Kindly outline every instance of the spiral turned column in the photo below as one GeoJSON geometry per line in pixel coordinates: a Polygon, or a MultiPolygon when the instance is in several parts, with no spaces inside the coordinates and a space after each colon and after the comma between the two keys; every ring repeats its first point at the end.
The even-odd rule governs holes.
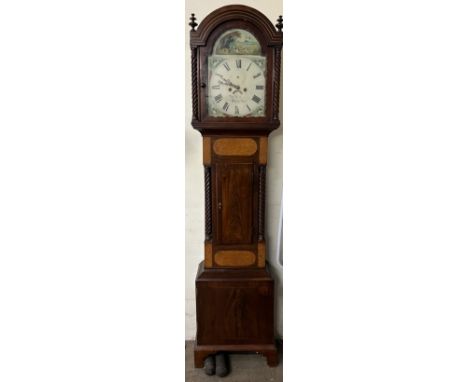
{"type": "Polygon", "coordinates": [[[212,222],[211,189],[211,167],[205,165],[204,169],[205,191],[205,239],[209,241],[212,237],[212,222]]]}
{"type": "Polygon", "coordinates": [[[274,120],[279,120],[279,110],[280,88],[281,65],[281,47],[275,47],[275,58],[274,73],[273,106],[273,116],[274,120]]]}
{"type": "Polygon", "coordinates": [[[192,75],[192,111],[193,119],[195,120],[199,120],[198,105],[199,104],[198,99],[197,67],[197,49],[192,47],[191,51],[191,55],[192,75]]]}
{"type": "Polygon", "coordinates": [[[263,241],[265,236],[264,232],[265,228],[265,193],[266,171],[266,166],[259,166],[259,199],[258,204],[259,202],[258,209],[258,240],[263,241]]]}

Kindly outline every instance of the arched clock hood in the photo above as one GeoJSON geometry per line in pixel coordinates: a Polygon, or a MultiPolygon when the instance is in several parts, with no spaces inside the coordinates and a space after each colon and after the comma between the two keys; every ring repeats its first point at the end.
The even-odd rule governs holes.
{"type": "Polygon", "coordinates": [[[282,30],[282,18],[281,15],[275,27],[265,15],[254,8],[242,5],[228,5],[214,11],[204,18],[198,26],[192,13],[190,37],[192,80],[192,126],[203,133],[228,132],[235,134],[241,134],[247,129],[251,134],[255,131],[261,135],[267,135],[279,126],[279,105],[280,89],[281,55],[283,35],[282,30]],[[230,28],[241,28],[250,32],[258,39],[267,62],[266,77],[266,95],[265,114],[264,118],[224,118],[220,120],[209,116],[207,103],[208,61],[207,57],[212,54],[214,45],[221,34],[230,28]]]}

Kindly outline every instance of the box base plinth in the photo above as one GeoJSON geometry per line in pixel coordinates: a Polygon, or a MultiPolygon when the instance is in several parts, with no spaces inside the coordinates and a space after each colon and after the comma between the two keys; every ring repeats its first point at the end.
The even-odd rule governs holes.
{"type": "Polygon", "coordinates": [[[278,353],[274,337],[274,280],[271,275],[268,266],[264,268],[224,269],[205,268],[203,262],[199,266],[196,281],[197,337],[194,352],[195,368],[202,368],[205,357],[221,352],[233,353],[244,352],[252,352],[262,354],[266,357],[269,366],[278,366],[278,353]]]}

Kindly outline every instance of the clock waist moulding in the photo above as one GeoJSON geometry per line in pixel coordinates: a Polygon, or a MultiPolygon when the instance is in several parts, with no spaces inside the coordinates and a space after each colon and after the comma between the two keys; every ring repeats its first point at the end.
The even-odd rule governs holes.
{"type": "Polygon", "coordinates": [[[196,279],[196,309],[197,331],[194,355],[195,367],[202,367],[205,358],[220,351],[233,352],[257,352],[266,356],[268,365],[273,366],[279,364],[274,335],[274,281],[266,260],[265,225],[265,196],[268,135],[280,125],[279,117],[280,77],[282,41],[282,16],[275,27],[261,12],[247,6],[231,5],[214,10],[197,27],[196,18],[192,13],[190,38],[192,73],[192,126],[202,134],[205,189],[205,229],[204,260],[200,263],[196,279]]]}

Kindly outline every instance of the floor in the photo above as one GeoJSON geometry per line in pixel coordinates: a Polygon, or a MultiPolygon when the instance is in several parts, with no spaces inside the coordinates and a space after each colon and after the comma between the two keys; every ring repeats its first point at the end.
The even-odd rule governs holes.
{"type": "Polygon", "coordinates": [[[229,356],[231,373],[227,377],[207,376],[202,369],[198,369],[194,368],[193,359],[193,351],[194,341],[187,341],[185,352],[185,368],[186,382],[215,382],[219,381],[234,382],[283,382],[282,376],[283,368],[281,350],[279,358],[280,362],[277,367],[269,367],[266,362],[266,358],[261,355],[255,354],[233,354],[229,356]]]}

